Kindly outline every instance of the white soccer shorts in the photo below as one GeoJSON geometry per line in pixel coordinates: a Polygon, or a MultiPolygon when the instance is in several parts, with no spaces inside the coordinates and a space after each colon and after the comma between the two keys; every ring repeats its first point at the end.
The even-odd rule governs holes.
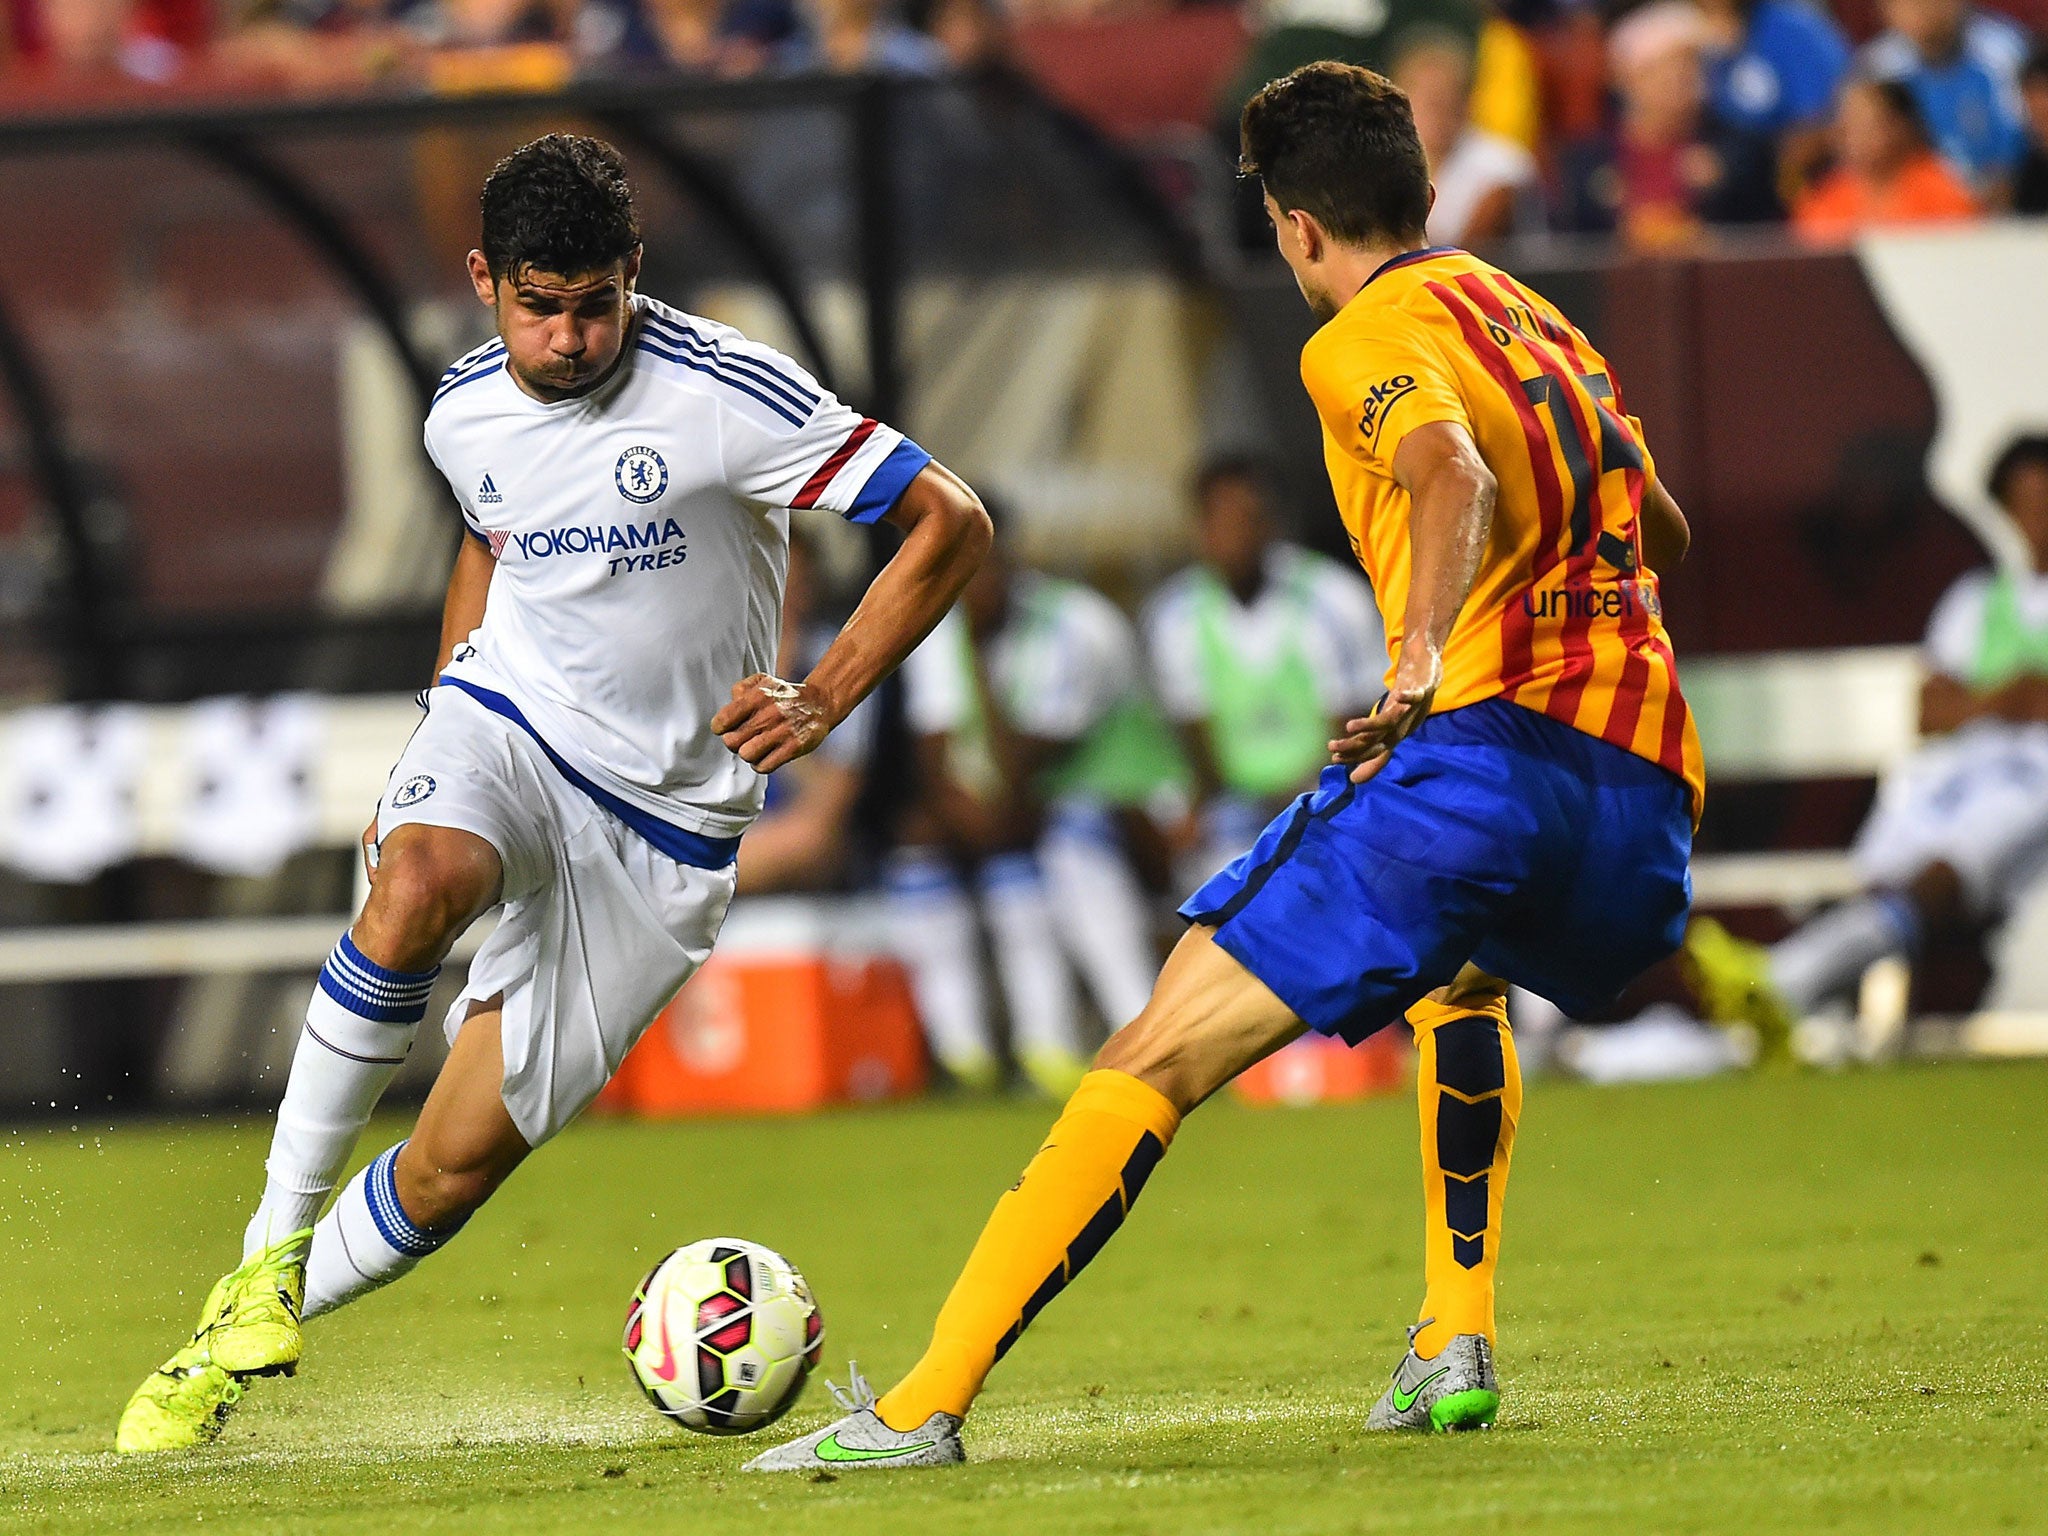
{"type": "Polygon", "coordinates": [[[1948,863],[1960,876],[1974,914],[1981,919],[2000,917],[2041,873],[2048,860],[2048,726],[1981,722],[1921,748],[1887,773],[1872,812],[1857,836],[1853,851],[1859,872],[1870,885],[1902,888],[1935,862],[1948,863]]]}
{"type": "Polygon", "coordinates": [[[450,1044],[474,1004],[503,994],[503,1102],[525,1140],[536,1148],[573,1119],[599,1094],[645,1029],[709,955],[733,895],[737,870],[697,868],[665,855],[567,780],[523,729],[451,686],[433,689],[430,709],[391,774],[377,817],[380,840],[408,822],[458,828],[483,838],[497,850],[503,866],[503,917],[470,966],[468,981],[444,1023],[450,1044]]]}

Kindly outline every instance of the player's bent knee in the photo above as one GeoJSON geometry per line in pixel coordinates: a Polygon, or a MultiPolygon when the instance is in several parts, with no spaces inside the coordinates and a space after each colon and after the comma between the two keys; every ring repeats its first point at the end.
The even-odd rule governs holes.
{"type": "Polygon", "coordinates": [[[396,970],[418,971],[438,963],[463,927],[496,898],[502,875],[496,852],[482,838],[452,829],[407,827],[389,841],[380,861],[370,898],[357,925],[356,942],[372,960],[396,970]]]}

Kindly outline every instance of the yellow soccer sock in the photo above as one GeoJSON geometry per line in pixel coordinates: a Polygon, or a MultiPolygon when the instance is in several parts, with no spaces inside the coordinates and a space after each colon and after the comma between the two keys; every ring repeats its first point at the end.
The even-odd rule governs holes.
{"type": "Polygon", "coordinates": [[[1134,1075],[1098,1069],[1085,1075],[1022,1177],[1001,1197],[939,1315],[929,1347],[912,1372],[880,1399],[876,1410],[890,1427],[912,1431],[938,1411],[964,1416],[990,1371],[1044,1306],[1086,1265],[1116,1231],[1179,1127],[1179,1114],[1167,1099],[1134,1075]]]}
{"type": "Polygon", "coordinates": [[[1425,1299],[1419,1318],[1429,1320],[1412,1345],[1422,1359],[1434,1358],[1453,1336],[1482,1333],[1491,1343],[1495,1335],[1494,1296],[1505,1189],[1522,1100],[1522,1084],[1503,996],[1488,1001],[1455,1006],[1425,1001],[1409,1011],[1418,1047],[1418,1092],[1425,1193],[1425,1299]]]}

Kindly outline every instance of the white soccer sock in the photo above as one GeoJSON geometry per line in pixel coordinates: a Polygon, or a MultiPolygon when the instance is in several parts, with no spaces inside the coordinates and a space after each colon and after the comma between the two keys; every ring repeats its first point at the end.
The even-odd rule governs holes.
{"type": "Polygon", "coordinates": [[[979,880],[999,974],[1010,1013],[1013,1046],[1019,1055],[1032,1052],[1080,1053],[1073,980],[1058,939],[1043,879],[1033,856],[1016,852],[990,858],[980,867],[979,880]]]}
{"type": "Polygon", "coordinates": [[[1122,851],[1110,815],[1100,807],[1060,807],[1039,847],[1039,858],[1056,928],[1112,1031],[1131,1021],[1147,1005],[1159,970],[1144,895],[1122,851]]]}
{"type": "Polygon", "coordinates": [[[307,1271],[303,1315],[307,1320],[343,1305],[404,1275],[461,1229],[461,1222],[427,1232],[408,1218],[395,1191],[395,1163],[404,1142],[381,1153],[348,1184],[315,1229],[307,1271]]]}
{"type": "Polygon", "coordinates": [[[367,959],[345,932],[321,971],[294,1056],[266,1164],[266,1186],[260,1205],[245,1231],[244,1258],[310,1225],[334,1186],[376,1104],[410,1050],[440,968],[415,974],[389,970],[367,959]]]}
{"type": "Polygon", "coordinates": [[[1819,914],[1770,949],[1772,980],[1795,1010],[1805,1012],[1848,988],[1877,960],[1917,948],[1921,937],[1921,919],[1911,899],[1900,893],[1882,892],[1853,898],[1819,914]]]}
{"type": "Polygon", "coordinates": [[[885,881],[893,937],[899,956],[909,973],[919,1014],[933,1055],[944,1065],[984,1065],[995,1059],[974,910],[968,892],[951,865],[926,849],[900,849],[887,863],[885,881]]]}

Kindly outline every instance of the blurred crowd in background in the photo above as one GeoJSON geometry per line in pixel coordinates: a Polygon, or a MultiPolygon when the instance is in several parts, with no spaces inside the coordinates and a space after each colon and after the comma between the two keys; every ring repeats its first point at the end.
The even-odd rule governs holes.
{"type": "Polygon", "coordinates": [[[1431,237],[1464,246],[1531,231],[1615,233],[1641,249],[1684,245],[1714,226],[1787,222],[1815,240],[1838,239],[1864,226],[2048,213],[2048,61],[2042,0],[2001,0],[2008,12],[1950,0],[1746,0],[1270,0],[1239,7],[1148,0],[701,0],[0,0],[0,110],[29,111],[114,99],[393,91],[551,90],[586,79],[731,79],[867,72],[929,78],[1012,65],[1033,76],[1057,99],[1122,137],[1192,130],[1225,162],[1238,105],[1257,84],[1311,58],[1340,57],[1387,71],[1410,92],[1440,193],[1431,237]]]}

